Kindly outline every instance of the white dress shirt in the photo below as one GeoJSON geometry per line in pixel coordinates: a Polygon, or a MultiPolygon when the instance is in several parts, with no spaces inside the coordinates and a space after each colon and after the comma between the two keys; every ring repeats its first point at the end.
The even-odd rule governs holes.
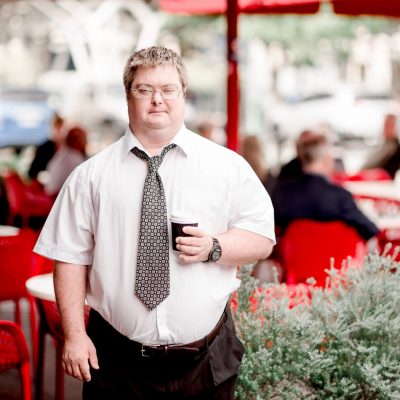
{"type": "MultiPolygon", "coordinates": [[[[46,257],[64,262],[88,266],[88,281],[86,297],[89,305],[99,312],[115,329],[132,340],[148,344],[188,343],[206,336],[214,327],[221,316],[230,294],[237,289],[240,283],[236,276],[236,266],[226,266],[203,262],[188,264],[181,263],[170,245],[170,295],[155,309],[150,312],[134,294],[137,251],[144,180],[147,173],[147,164],[129,151],[135,146],[145,151],[128,127],[124,137],[76,168],[64,185],[45,224],[34,250],[46,257]]],[[[206,232],[215,235],[226,232],[229,228],[239,228],[265,236],[275,242],[272,204],[265,189],[251,168],[243,158],[235,153],[195,134],[183,126],[171,142],[178,146],[167,153],[159,169],[166,195],[168,216],[178,213],[197,215],[199,227],[206,232]]]]}

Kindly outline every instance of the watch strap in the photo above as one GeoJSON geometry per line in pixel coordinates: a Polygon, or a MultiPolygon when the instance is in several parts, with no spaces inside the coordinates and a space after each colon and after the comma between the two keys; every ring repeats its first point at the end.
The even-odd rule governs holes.
{"type": "MultiPolygon", "coordinates": [[[[214,252],[217,250],[219,250],[220,254],[218,258],[219,259],[222,253],[220,244],[217,238],[212,237],[213,243],[212,247],[208,255],[206,262],[210,262],[213,261],[212,257],[214,252]]],[[[217,261],[219,260],[216,260],[213,262],[217,261]]]]}

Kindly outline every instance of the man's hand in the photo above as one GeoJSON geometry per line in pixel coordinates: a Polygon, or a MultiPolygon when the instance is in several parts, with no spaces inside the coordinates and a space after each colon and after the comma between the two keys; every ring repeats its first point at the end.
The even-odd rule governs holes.
{"type": "Polygon", "coordinates": [[[180,260],[186,263],[192,263],[206,261],[211,250],[213,244],[212,237],[197,227],[187,226],[183,228],[183,232],[192,236],[188,237],[178,237],[176,240],[177,245],[177,249],[182,253],[178,255],[180,260]]]}
{"type": "Polygon", "coordinates": [[[84,380],[88,382],[91,380],[90,370],[90,366],[95,369],[99,369],[98,361],[95,347],[92,341],[86,334],[80,335],[73,338],[66,338],[64,347],[62,364],[66,373],[80,380],[84,380]]]}

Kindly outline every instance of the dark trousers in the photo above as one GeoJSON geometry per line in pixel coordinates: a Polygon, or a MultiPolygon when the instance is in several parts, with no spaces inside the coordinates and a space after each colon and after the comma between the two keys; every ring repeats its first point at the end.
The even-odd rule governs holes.
{"type": "Polygon", "coordinates": [[[118,332],[110,325],[95,311],[91,310],[88,327],[88,333],[95,345],[100,366],[99,370],[90,369],[92,378],[90,382],[85,382],[83,386],[83,400],[90,400],[214,400],[233,400],[236,379],[244,349],[242,344],[236,336],[230,310],[226,310],[227,319],[213,342],[204,350],[195,356],[191,355],[144,357],[138,349],[138,344],[130,340],[118,332]]]}

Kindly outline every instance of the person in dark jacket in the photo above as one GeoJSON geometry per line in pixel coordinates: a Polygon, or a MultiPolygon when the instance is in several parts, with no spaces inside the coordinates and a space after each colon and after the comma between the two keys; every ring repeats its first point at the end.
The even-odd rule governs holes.
{"type": "Polygon", "coordinates": [[[50,138],[38,146],[36,150],[35,155],[31,164],[28,174],[31,179],[36,180],[38,175],[41,171],[45,171],[49,162],[56,152],[58,148],[61,144],[64,137],[63,132],[64,120],[59,114],[55,113],[52,120],[51,134],[51,138],[50,138]]]}
{"type": "Polygon", "coordinates": [[[320,221],[328,221],[339,220],[350,226],[355,228],[363,239],[368,240],[377,234],[379,230],[357,206],[350,192],[339,186],[330,182],[329,177],[334,167],[334,161],[329,144],[325,136],[318,134],[314,134],[300,144],[297,149],[303,172],[300,176],[278,182],[273,198],[273,202],[275,210],[276,225],[281,229],[281,235],[292,220],[304,218],[320,221]]]}

